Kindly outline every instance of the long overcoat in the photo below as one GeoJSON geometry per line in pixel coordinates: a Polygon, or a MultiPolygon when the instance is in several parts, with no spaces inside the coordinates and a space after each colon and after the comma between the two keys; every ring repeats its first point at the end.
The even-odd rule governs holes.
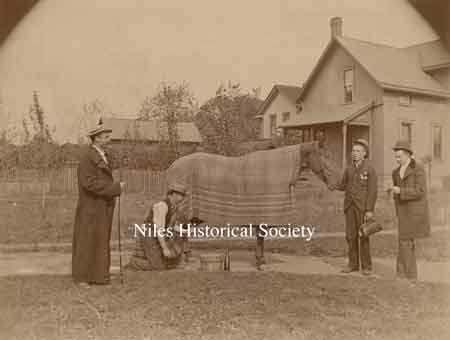
{"type": "Polygon", "coordinates": [[[109,279],[110,255],[110,246],[109,246],[115,202],[115,197],[121,194],[120,182],[113,182],[112,170],[110,166],[111,162],[105,163],[97,150],[90,146],[81,159],[78,168],[78,184],[79,196],[76,210],[72,248],[72,275],[75,281],[101,284],[106,283],[109,279]]]}
{"type": "Polygon", "coordinates": [[[400,194],[394,194],[395,205],[398,221],[398,225],[399,239],[403,239],[424,238],[430,236],[430,223],[428,202],[427,198],[426,177],[424,166],[412,159],[406,170],[402,180],[399,175],[400,167],[396,168],[392,173],[393,184],[400,187],[400,194]]]}

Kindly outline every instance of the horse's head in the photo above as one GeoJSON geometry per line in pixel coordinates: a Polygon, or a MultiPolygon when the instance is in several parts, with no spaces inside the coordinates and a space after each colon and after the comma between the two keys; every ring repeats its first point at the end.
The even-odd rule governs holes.
{"type": "Polygon", "coordinates": [[[327,185],[330,190],[336,187],[340,180],[341,174],[340,169],[337,167],[332,159],[330,152],[326,146],[324,140],[316,141],[315,142],[305,143],[302,144],[302,159],[307,166],[327,185]]]}

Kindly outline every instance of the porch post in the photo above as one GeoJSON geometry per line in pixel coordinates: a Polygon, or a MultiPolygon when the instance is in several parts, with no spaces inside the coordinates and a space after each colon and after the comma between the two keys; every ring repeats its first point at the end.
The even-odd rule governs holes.
{"type": "Polygon", "coordinates": [[[369,115],[369,157],[370,161],[372,159],[373,151],[373,138],[374,140],[373,126],[374,108],[372,104],[369,115]]]}
{"type": "Polygon", "coordinates": [[[343,141],[342,164],[342,168],[345,169],[347,164],[346,158],[347,156],[347,151],[346,153],[347,147],[347,123],[345,122],[343,122],[342,132],[343,136],[343,141]]]}

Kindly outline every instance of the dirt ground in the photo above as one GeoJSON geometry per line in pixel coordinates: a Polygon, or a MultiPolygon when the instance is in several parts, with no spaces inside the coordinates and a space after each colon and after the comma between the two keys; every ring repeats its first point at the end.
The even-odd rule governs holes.
{"type": "Polygon", "coordinates": [[[219,272],[215,273],[172,272],[130,273],[123,287],[116,277],[110,286],[81,289],[75,286],[69,276],[40,276],[8,277],[0,279],[0,339],[7,339],[181,339],[396,339],[450,339],[450,285],[420,283],[415,286],[391,280],[367,279],[362,277],[307,275],[296,275],[272,272],[234,273],[219,272]]]}

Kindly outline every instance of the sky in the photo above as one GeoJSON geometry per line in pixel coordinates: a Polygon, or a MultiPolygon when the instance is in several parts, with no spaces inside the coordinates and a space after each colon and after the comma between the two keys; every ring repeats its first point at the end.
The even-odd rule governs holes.
{"type": "Polygon", "coordinates": [[[287,0],[279,1],[257,0],[189,0],[41,0],[16,27],[0,49],[0,115],[3,127],[12,127],[28,114],[33,91],[37,91],[51,128],[55,129],[55,137],[59,142],[74,141],[84,127],[79,124],[83,104],[99,100],[107,110],[118,116],[134,117],[145,97],[154,94],[160,81],[180,82],[186,80],[200,103],[213,96],[219,85],[231,81],[239,82],[244,90],[249,91],[255,87],[261,86],[264,99],[274,84],[302,85],[330,38],[329,19],[335,15],[343,18],[343,35],[359,39],[401,47],[436,39],[436,35],[423,18],[404,0],[287,0]]]}

